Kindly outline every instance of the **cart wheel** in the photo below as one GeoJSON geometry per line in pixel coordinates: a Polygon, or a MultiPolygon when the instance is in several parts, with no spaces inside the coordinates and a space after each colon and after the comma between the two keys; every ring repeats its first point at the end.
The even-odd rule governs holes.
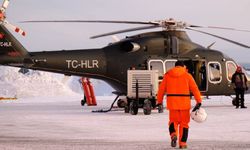
{"type": "Polygon", "coordinates": [[[164,109],[163,110],[163,105],[159,105],[158,108],[158,113],[163,113],[164,109]]]}
{"type": "Polygon", "coordinates": [[[233,106],[236,106],[236,98],[233,98],[232,103],[233,106]]]}
{"type": "Polygon", "coordinates": [[[143,109],[144,115],[150,115],[151,113],[151,111],[152,105],[150,100],[146,99],[145,101],[144,99],[143,109]]]}
{"type": "Polygon", "coordinates": [[[124,108],[124,112],[127,113],[129,113],[129,106],[127,104],[124,108]]]}
{"type": "Polygon", "coordinates": [[[139,114],[138,113],[138,104],[134,101],[133,100],[130,104],[129,108],[130,112],[130,114],[135,115],[139,114]]]}

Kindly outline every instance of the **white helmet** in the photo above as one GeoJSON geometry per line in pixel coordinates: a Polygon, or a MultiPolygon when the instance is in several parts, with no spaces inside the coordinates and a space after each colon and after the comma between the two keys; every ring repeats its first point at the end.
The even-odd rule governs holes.
{"type": "Polygon", "coordinates": [[[199,123],[201,123],[205,121],[207,117],[207,113],[206,113],[205,109],[201,108],[197,109],[196,111],[192,112],[191,113],[191,118],[195,121],[199,123]]]}

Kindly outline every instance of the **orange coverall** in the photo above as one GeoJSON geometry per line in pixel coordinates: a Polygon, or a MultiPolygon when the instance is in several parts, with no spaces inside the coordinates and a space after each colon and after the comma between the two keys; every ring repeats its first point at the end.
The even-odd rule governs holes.
{"type": "Polygon", "coordinates": [[[169,111],[169,130],[171,138],[174,136],[178,136],[178,131],[179,133],[179,145],[181,146],[186,145],[186,143],[188,135],[188,131],[190,119],[190,114],[191,104],[190,95],[190,91],[192,92],[197,103],[201,103],[202,99],[201,98],[200,92],[192,76],[186,70],[186,68],[180,66],[176,66],[170,70],[165,74],[163,79],[160,85],[159,90],[157,96],[158,104],[162,104],[165,93],[167,94],[167,108],[169,111]]]}

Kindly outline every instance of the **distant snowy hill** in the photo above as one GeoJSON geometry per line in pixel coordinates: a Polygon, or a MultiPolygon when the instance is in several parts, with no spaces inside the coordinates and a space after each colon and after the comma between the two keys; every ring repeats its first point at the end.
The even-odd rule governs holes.
{"type": "MultiPolygon", "coordinates": [[[[80,77],[69,77],[68,79],[62,75],[47,72],[39,71],[29,70],[29,72],[25,74],[19,72],[20,68],[0,66],[0,97],[15,97],[20,98],[40,96],[56,96],[80,94],[83,95],[83,93],[79,81],[80,77]]],[[[112,88],[105,83],[101,81],[97,80],[91,80],[94,86],[96,95],[108,95],[112,92],[112,88]]]]}

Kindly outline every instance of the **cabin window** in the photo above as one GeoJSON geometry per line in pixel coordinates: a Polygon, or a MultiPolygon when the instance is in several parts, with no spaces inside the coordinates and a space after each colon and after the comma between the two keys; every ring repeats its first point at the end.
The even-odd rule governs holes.
{"type": "Polygon", "coordinates": [[[226,69],[227,73],[227,77],[228,81],[231,81],[232,77],[232,76],[235,72],[237,67],[235,63],[231,61],[227,61],[229,62],[226,62],[226,67],[227,71],[226,69]]]}
{"type": "Polygon", "coordinates": [[[221,66],[219,62],[209,62],[208,65],[209,77],[209,81],[212,83],[220,83],[222,79],[221,73],[222,74],[221,70],[221,66]]]}
{"type": "Polygon", "coordinates": [[[165,70],[164,72],[163,61],[161,60],[151,60],[148,62],[148,66],[149,68],[147,69],[152,70],[158,70],[159,76],[159,77],[163,77],[165,70]]]}
{"type": "Polygon", "coordinates": [[[175,66],[175,62],[178,60],[173,60],[175,59],[171,60],[166,60],[164,61],[165,67],[165,73],[169,70],[175,66]]]}

